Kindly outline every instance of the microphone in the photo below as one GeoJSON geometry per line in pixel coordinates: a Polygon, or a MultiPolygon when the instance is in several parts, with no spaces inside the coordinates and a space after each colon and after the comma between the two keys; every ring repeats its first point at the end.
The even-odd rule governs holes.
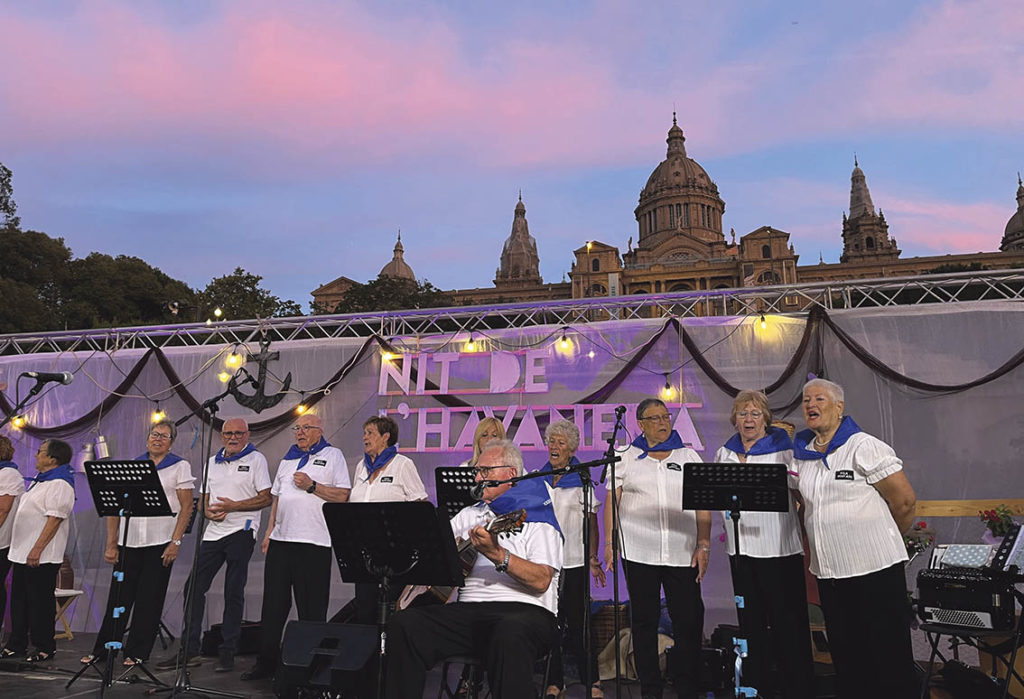
{"type": "Polygon", "coordinates": [[[472,497],[477,501],[482,500],[483,496],[483,492],[485,488],[485,482],[475,482],[471,487],[470,492],[472,497]]]}
{"type": "Polygon", "coordinates": [[[70,384],[74,380],[74,375],[69,372],[40,372],[31,371],[25,372],[21,375],[36,379],[39,383],[58,382],[64,385],[70,384]]]}
{"type": "Polygon", "coordinates": [[[614,411],[618,419],[622,418],[626,411],[626,407],[621,405],[616,407],[614,411]]]}

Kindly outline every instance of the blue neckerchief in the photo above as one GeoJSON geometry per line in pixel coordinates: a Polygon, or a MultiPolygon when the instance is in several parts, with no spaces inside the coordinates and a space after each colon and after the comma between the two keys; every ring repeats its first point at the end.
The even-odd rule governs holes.
{"type": "MultiPolygon", "coordinates": [[[[553,475],[542,477],[552,488],[574,488],[583,486],[582,479],[578,471],[574,471],[562,475],[556,485],[553,475]]],[[[548,472],[554,470],[549,460],[540,470],[542,472],[548,472]]],[[[580,462],[574,455],[569,461],[568,466],[578,465],[580,462]]]]}
{"type": "Polygon", "coordinates": [[[321,436],[320,440],[312,446],[308,451],[304,451],[294,444],[290,447],[284,458],[286,460],[290,460],[299,459],[299,463],[295,471],[301,470],[308,462],[310,456],[315,454],[323,449],[332,446],[321,436]]]}
{"type": "MultiPolygon", "coordinates": [[[[157,466],[157,470],[159,471],[169,467],[183,460],[183,457],[170,452],[169,452],[157,466]]],[[[139,461],[146,460],[153,460],[147,451],[135,459],[139,461]]]]}
{"type": "Polygon", "coordinates": [[[673,429],[668,439],[661,443],[648,448],[648,443],[643,433],[634,439],[631,445],[639,448],[642,452],[638,459],[642,459],[646,458],[649,452],[655,452],[670,451],[686,447],[677,431],[673,429]]]}
{"type": "Polygon", "coordinates": [[[526,521],[547,523],[554,527],[564,539],[553,508],[551,496],[547,489],[544,478],[534,478],[517,482],[507,491],[488,504],[491,511],[500,516],[521,509],[526,510],[526,521]]]}
{"type": "Polygon", "coordinates": [[[16,463],[12,461],[0,461],[0,469],[7,468],[12,468],[19,469],[16,463]]]}
{"type": "Polygon", "coordinates": [[[215,463],[230,463],[240,459],[256,450],[255,444],[249,442],[242,450],[235,454],[228,456],[225,455],[225,448],[222,448],[215,456],[215,463]]]}
{"type": "Polygon", "coordinates": [[[820,452],[810,447],[811,443],[815,438],[815,434],[810,428],[797,433],[794,439],[794,458],[802,460],[821,460],[828,470],[829,466],[825,457],[832,453],[848,441],[850,437],[862,431],[850,416],[845,416],[830,442],[824,453],[820,452]]]}
{"type": "Polygon", "coordinates": [[[384,449],[376,458],[371,460],[370,455],[364,452],[364,463],[366,467],[368,475],[372,475],[377,470],[383,467],[397,452],[397,446],[393,445],[384,449]]]}
{"type": "Polygon", "coordinates": [[[724,446],[735,453],[750,456],[770,454],[793,449],[793,443],[785,429],[768,426],[765,435],[752,445],[749,451],[744,450],[742,439],[738,433],[733,435],[724,446]]]}
{"type": "Polygon", "coordinates": [[[74,490],[75,485],[74,480],[74,474],[70,464],[64,464],[43,473],[38,473],[30,486],[30,490],[36,483],[38,483],[59,479],[66,481],[74,490]]]}

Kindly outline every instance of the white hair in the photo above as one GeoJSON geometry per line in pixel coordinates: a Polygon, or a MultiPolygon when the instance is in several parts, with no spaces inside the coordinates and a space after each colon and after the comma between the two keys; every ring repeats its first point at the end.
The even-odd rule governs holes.
{"type": "Polygon", "coordinates": [[[502,463],[505,466],[514,468],[516,472],[515,476],[521,476],[525,474],[522,455],[519,449],[511,440],[505,439],[495,439],[487,442],[481,451],[481,456],[485,453],[492,450],[500,450],[502,463]]]}
{"type": "Polygon", "coordinates": [[[835,402],[844,402],[844,389],[838,384],[822,378],[814,378],[805,383],[802,390],[804,394],[811,388],[822,388],[830,395],[835,402]]]}

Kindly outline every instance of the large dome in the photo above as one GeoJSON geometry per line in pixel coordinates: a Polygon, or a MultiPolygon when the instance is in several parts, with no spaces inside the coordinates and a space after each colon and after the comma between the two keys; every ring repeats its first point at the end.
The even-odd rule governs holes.
{"type": "Polygon", "coordinates": [[[396,278],[402,278],[415,281],[416,277],[412,269],[404,260],[404,248],[401,242],[401,235],[399,231],[398,240],[394,248],[394,252],[393,259],[386,264],[380,271],[379,276],[386,276],[396,278]]]}
{"type": "Polygon", "coordinates": [[[667,142],[668,146],[666,158],[654,169],[640,195],[641,204],[650,198],[666,194],[679,193],[684,190],[697,190],[718,197],[718,186],[713,182],[704,168],[694,160],[686,155],[683,131],[678,125],[674,115],[673,124],[668,133],[667,142]]]}
{"type": "Polygon", "coordinates": [[[1024,250],[1024,183],[1018,175],[1018,182],[1017,198],[1018,206],[1018,210],[1011,216],[1006,225],[1003,238],[1000,246],[1000,250],[1005,252],[1013,250],[1024,250]]]}

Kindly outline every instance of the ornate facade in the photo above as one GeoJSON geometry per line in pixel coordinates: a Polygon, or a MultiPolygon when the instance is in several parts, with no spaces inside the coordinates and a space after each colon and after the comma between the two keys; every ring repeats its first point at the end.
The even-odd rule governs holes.
{"type": "MultiPolygon", "coordinates": [[[[502,247],[493,287],[450,290],[456,304],[467,305],[538,301],[595,296],[655,293],[916,275],[940,268],[979,265],[990,269],[1024,267],[1024,183],[1018,175],[1017,210],[1009,220],[998,252],[903,258],[881,210],[875,209],[864,173],[855,157],[848,214],[843,212],[840,231],[844,247],[838,263],[801,265],[786,231],[766,225],[737,238],[733,230],[728,241],[722,230],[726,203],[707,171],[686,153],[684,133],[674,117],[666,139],[666,157],[654,169],[641,192],[635,212],[637,246],[630,235],[625,254],[617,246],[592,239],[575,250],[568,282],[546,283],[541,279],[536,240],[530,234],[521,194],[515,206],[511,232],[502,247]]],[[[312,292],[316,303],[342,287],[350,288],[352,281],[341,277],[312,292]]],[[[413,274],[403,260],[400,237],[392,260],[381,273],[400,263],[413,274]]],[[[798,310],[796,297],[791,310],[798,310]]]]}

